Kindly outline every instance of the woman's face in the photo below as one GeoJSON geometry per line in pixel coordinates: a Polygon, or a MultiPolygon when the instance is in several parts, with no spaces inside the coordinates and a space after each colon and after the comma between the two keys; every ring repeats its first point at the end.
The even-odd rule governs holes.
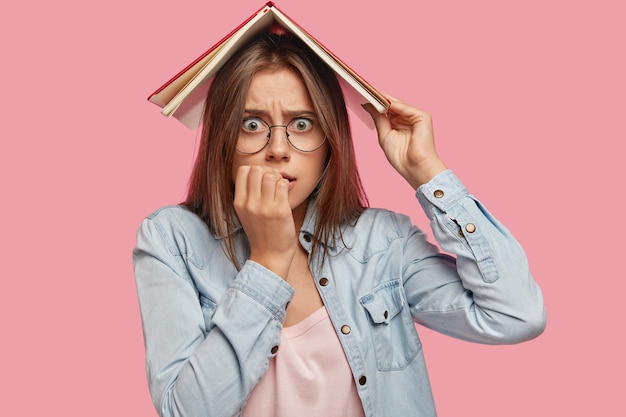
{"type": "MultiPolygon", "coordinates": [[[[232,171],[233,182],[239,167],[243,165],[259,165],[267,167],[281,174],[290,181],[289,192],[289,202],[292,210],[300,209],[305,210],[309,197],[318,184],[323,171],[328,151],[327,142],[313,152],[302,152],[291,146],[287,139],[285,126],[292,122],[290,139],[306,137],[305,147],[309,150],[317,146],[309,146],[309,143],[316,144],[324,141],[324,134],[319,125],[306,87],[294,70],[287,68],[262,70],[252,78],[246,98],[238,145],[238,149],[253,152],[257,149],[246,149],[244,141],[252,140],[253,134],[265,128],[261,125],[272,126],[269,143],[257,153],[247,154],[236,151],[232,171]]],[[[260,144],[267,140],[265,135],[261,135],[260,144]]]]}

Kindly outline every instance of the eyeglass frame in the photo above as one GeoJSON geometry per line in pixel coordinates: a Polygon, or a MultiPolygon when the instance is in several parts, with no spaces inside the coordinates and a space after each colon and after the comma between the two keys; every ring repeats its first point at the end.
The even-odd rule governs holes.
{"type": "Polygon", "coordinates": [[[244,121],[248,119],[257,119],[261,121],[264,125],[268,127],[269,131],[267,135],[267,140],[263,146],[257,151],[253,152],[245,152],[240,150],[235,147],[236,151],[242,154],[249,155],[253,155],[258,153],[265,149],[270,142],[271,138],[272,128],[277,127],[285,127],[285,136],[288,143],[292,148],[300,152],[307,153],[315,152],[321,148],[326,142],[327,138],[326,134],[319,146],[312,150],[303,150],[294,145],[289,138],[288,126],[298,119],[307,118],[305,117],[296,117],[291,120],[285,125],[271,125],[263,119],[257,116],[251,116],[243,119],[244,121]]]}

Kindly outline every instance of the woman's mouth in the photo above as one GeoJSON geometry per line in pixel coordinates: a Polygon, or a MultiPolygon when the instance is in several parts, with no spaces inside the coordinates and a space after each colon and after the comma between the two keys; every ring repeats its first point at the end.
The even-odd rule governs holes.
{"type": "Polygon", "coordinates": [[[283,178],[288,180],[289,182],[289,191],[291,191],[295,183],[295,178],[288,175],[284,173],[280,173],[283,178]]]}
{"type": "Polygon", "coordinates": [[[288,180],[290,183],[296,180],[292,177],[284,173],[280,173],[283,178],[288,180]]]}

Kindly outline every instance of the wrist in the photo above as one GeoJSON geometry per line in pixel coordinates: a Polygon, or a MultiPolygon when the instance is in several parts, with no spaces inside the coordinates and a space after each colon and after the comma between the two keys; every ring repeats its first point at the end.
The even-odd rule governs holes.
{"type": "Polygon", "coordinates": [[[271,254],[259,254],[251,253],[250,260],[262,266],[284,279],[286,279],[289,271],[294,254],[279,254],[275,253],[271,254]]]}
{"type": "Polygon", "coordinates": [[[413,188],[415,191],[422,185],[428,182],[437,175],[447,169],[447,168],[443,161],[436,157],[435,159],[421,162],[418,167],[408,172],[405,178],[413,188]]]}

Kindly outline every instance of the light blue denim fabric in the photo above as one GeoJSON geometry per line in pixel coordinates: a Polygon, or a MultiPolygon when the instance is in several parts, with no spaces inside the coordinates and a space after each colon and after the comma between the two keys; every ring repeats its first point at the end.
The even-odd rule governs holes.
{"type": "MultiPolygon", "coordinates": [[[[348,359],[366,416],[436,416],[421,345],[414,322],[448,335],[470,341],[489,344],[518,343],[535,337],[543,331],[546,319],[541,291],[531,276],[525,254],[517,242],[464,187],[451,171],[445,171],[417,190],[417,199],[432,222],[433,234],[443,250],[456,256],[443,255],[406,216],[379,209],[367,209],[354,227],[345,227],[342,238],[336,238],[329,248],[329,256],[321,269],[318,260],[312,261],[314,279],[348,359]],[[340,330],[346,324],[351,330],[346,334],[340,330]]],[[[273,357],[272,348],[278,345],[286,307],[294,292],[284,280],[258,264],[247,260],[238,273],[224,254],[219,242],[198,217],[180,206],[170,206],[156,211],[141,223],[134,253],[135,273],[145,339],[147,372],[152,399],[160,416],[236,416],[273,357]]],[[[300,244],[310,252],[315,213],[310,207],[300,234],[300,244]]],[[[245,236],[241,228],[236,235],[242,262],[249,255],[245,236]]]]}

